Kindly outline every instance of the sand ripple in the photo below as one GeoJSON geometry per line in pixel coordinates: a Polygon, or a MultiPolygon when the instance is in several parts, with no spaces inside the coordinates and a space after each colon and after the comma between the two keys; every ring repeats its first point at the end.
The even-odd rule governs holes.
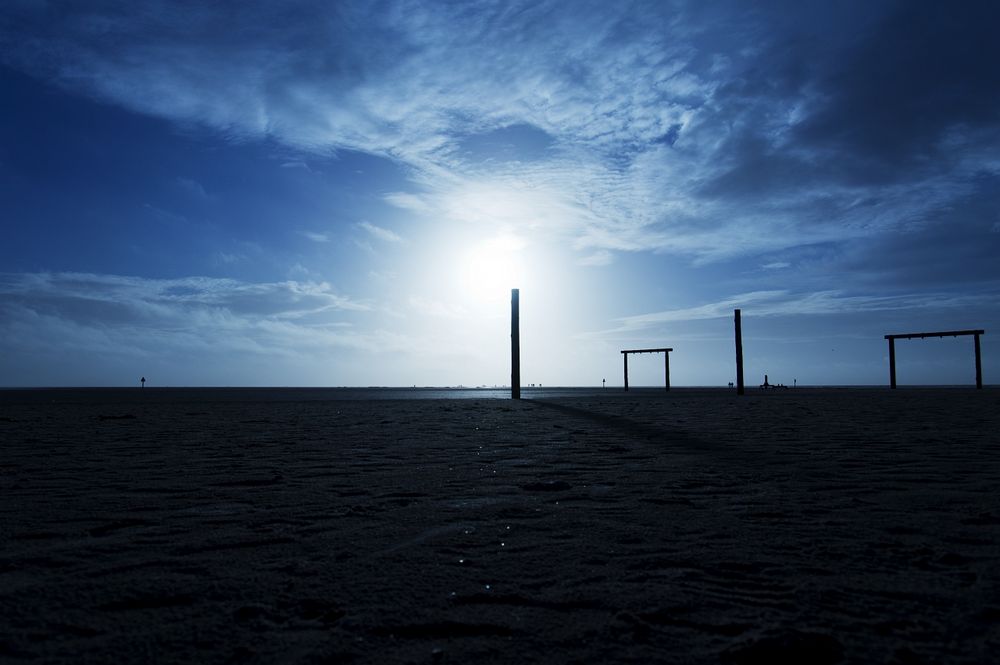
{"type": "Polygon", "coordinates": [[[57,662],[173,661],[550,662],[991,662],[1000,647],[1000,393],[994,390],[793,390],[739,399],[725,392],[677,390],[517,402],[500,400],[260,401],[181,399],[92,398],[45,401],[9,390],[0,397],[0,659],[57,662]]]}

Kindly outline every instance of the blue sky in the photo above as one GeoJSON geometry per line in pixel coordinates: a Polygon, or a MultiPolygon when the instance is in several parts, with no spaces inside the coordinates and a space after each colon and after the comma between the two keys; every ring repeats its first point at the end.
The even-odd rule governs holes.
{"type": "MultiPolygon", "coordinates": [[[[509,288],[521,287],[522,381],[547,385],[621,384],[620,348],[671,346],[675,385],[724,385],[733,378],[732,309],[743,308],[747,380],[808,384],[881,384],[887,381],[885,333],[983,327],[984,376],[989,384],[1000,372],[1000,69],[1000,44],[991,33],[1000,15],[995,2],[244,2],[234,3],[11,0],[0,16],[0,385],[131,385],[144,374],[152,385],[498,385],[509,382],[509,288]]],[[[971,338],[901,342],[896,346],[900,383],[973,383],[971,338]]],[[[632,383],[660,383],[660,359],[643,355],[629,363],[632,383]]]]}

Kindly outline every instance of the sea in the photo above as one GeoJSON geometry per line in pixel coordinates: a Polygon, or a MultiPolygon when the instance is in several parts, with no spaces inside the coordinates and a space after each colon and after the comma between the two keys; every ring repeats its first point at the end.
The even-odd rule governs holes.
{"type": "MultiPolygon", "coordinates": [[[[27,403],[234,402],[416,400],[493,399],[511,399],[510,387],[217,387],[147,387],[131,387],[0,388],[0,404],[27,403]]],[[[521,398],[542,400],[571,398],[660,397],[665,395],[664,387],[631,387],[627,393],[621,386],[595,387],[551,387],[530,386],[521,388],[521,398]]],[[[796,392],[857,390],[864,391],[889,391],[888,386],[801,386],[784,390],[761,391],[756,387],[748,387],[747,392],[776,395],[796,392]]],[[[736,393],[732,387],[676,387],[671,388],[671,394],[679,395],[736,393]]],[[[971,386],[908,386],[902,389],[967,389],[971,386]]]]}
{"type": "MultiPolygon", "coordinates": [[[[290,387],[62,387],[58,388],[0,388],[0,402],[211,402],[334,401],[477,399],[511,399],[511,391],[509,387],[290,387]]],[[[555,399],[560,398],[610,396],[614,394],[643,395],[664,393],[664,388],[633,388],[627,393],[620,387],[521,387],[521,399],[555,399]]]]}

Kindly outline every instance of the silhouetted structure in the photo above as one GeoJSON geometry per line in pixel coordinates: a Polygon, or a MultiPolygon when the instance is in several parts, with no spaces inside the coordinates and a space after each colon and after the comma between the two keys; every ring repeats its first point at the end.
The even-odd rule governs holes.
{"type": "Polygon", "coordinates": [[[787,385],[779,382],[773,384],[769,382],[768,374],[764,374],[764,382],[760,386],[760,388],[766,390],[783,389],[787,389],[787,385]]]}
{"type": "Polygon", "coordinates": [[[974,336],[974,344],[976,379],[976,389],[982,389],[981,353],[980,344],[980,335],[985,334],[983,329],[978,330],[968,330],[901,334],[884,335],[889,344],[890,387],[893,389],[897,388],[895,366],[895,347],[894,343],[896,339],[907,339],[932,337],[961,336],[970,335],[974,336]]]}
{"type": "Polygon", "coordinates": [[[736,358],[737,386],[737,395],[745,395],[743,369],[743,354],[742,343],[741,320],[741,309],[735,309],[734,322],[735,320],[735,336],[736,358]]]}
{"type": "Polygon", "coordinates": [[[143,375],[140,380],[140,387],[143,388],[146,381],[145,377],[143,375]]]}
{"type": "Polygon", "coordinates": [[[519,340],[519,289],[515,288],[511,290],[511,395],[512,399],[520,399],[519,340]]]}
{"type": "Polygon", "coordinates": [[[628,376],[628,354],[655,353],[664,353],[665,359],[665,390],[669,391],[670,387],[669,353],[674,349],[670,348],[657,348],[655,349],[622,350],[624,362],[624,387],[625,391],[629,391],[628,376]]]}

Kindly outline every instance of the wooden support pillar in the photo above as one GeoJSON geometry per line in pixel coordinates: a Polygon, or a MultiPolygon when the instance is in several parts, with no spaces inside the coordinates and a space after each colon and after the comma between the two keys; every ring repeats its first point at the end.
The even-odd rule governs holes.
{"type": "Polygon", "coordinates": [[[897,386],[896,381],[895,361],[894,338],[888,338],[889,346],[889,359],[890,381],[890,388],[895,390],[897,386]]]}
{"type": "Polygon", "coordinates": [[[735,325],[736,366],[737,376],[737,395],[745,395],[743,368],[743,354],[742,343],[741,320],[741,310],[736,308],[734,317],[735,325]]]}
{"type": "Polygon", "coordinates": [[[624,366],[624,389],[626,392],[629,390],[628,379],[628,354],[623,352],[624,366]]]}
{"type": "Polygon", "coordinates": [[[664,352],[665,364],[665,390],[668,391],[670,390],[670,373],[669,356],[669,352],[664,352]]]}
{"type": "Polygon", "coordinates": [[[519,289],[515,288],[511,290],[511,399],[520,399],[520,374],[519,359],[520,355],[519,342],[519,289]]]}
{"type": "Polygon", "coordinates": [[[982,379],[981,358],[980,335],[975,333],[974,338],[975,361],[976,375],[976,385],[977,389],[982,389],[982,379]]]}

